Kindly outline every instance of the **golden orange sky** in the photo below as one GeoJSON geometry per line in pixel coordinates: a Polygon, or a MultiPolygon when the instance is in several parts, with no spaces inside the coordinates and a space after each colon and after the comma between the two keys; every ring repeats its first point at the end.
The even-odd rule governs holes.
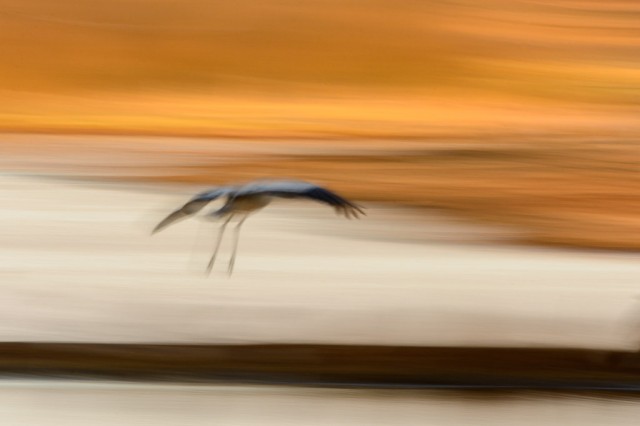
{"type": "Polygon", "coordinates": [[[0,63],[0,128],[15,130],[217,135],[321,136],[360,134],[365,127],[367,135],[416,136],[456,131],[525,128],[556,131],[559,124],[574,129],[634,127],[640,101],[640,30],[636,23],[640,5],[637,1],[575,1],[491,0],[483,1],[347,0],[273,1],[241,0],[232,2],[193,0],[174,2],[131,0],[100,2],[93,0],[0,0],[0,43],[3,47],[3,59],[0,63]]]}

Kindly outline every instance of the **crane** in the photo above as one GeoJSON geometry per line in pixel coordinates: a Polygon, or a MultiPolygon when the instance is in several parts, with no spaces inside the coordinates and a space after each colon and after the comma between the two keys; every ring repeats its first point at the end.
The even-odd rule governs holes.
{"type": "Polygon", "coordinates": [[[349,219],[358,217],[365,214],[362,208],[354,203],[327,189],[312,183],[298,180],[259,180],[243,184],[222,186],[199,193],[192,198],[180,208],[172,212],[153,229],[152,234],[157,233],[172,224],[194,215],[204,208],[207,204],[221,197],[226,197],[225,203],[221,208],[206,215],[209,219],[225,219],[219,229],[214,250],[207,267],[207,274],[211,273],[227,224],[235,217],[241,217],[235,228],[232,253],[228,267],[228,275],[232,274],[236,257],[240,228],[249,215],[267,206],[276,198],[299,198],[312,200],[323,203],[333,207],[338,215],[342,215],[349,219]]]}

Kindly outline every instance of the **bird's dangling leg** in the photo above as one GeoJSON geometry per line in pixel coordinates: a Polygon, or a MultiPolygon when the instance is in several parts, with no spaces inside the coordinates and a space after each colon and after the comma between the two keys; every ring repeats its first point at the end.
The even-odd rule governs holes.
{"type": "Polygon", "coordinates": [[[232,219],[233,215],[229,215],[229,216],[224,222],[219,229],[218,235],[214,251],[210,260],[207,267],[207,272],[208,276],[211,273],[222,239],[225,229],[230,220],[232,219]]]}
{"type": "Polygon", "coordinates": [[[234,234],[234,238],[232,254],[228,267],[228,274],[230,275],[232,274],[235,262],[238,245],[239,235],[240,230],[241,226],[246,219],[247,219],[248,215],[245,216],[245,217],[241,219],[239,223],[236,225],[234,234]]]}

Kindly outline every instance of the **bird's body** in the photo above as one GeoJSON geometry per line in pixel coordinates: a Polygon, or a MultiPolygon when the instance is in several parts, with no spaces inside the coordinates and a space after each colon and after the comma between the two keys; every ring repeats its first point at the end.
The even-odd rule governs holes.
{"type": "Polygon", "coordinates": [[[264,195],[258,195],[252,196],[238,197],[231,199],[229,203],[229,211],[236,212],[241,212],[250,213],[265,207],[273,201],[273,197],[268,196],[264,195]]]}
{"type": "Polygon", "coordinates": [[[302,181],[280,180],[261,180],[242,185],[233,185],[220,187],[200,193],[187,202],[184,206],[170,214],[155,227],[152,233],[155,233],[176,222],[196,214],[205,207],[208,203],[221,197],[226,197],[226,202],[221,208],[212,212],[206,216],[214,219],[225,218],[220,230],[214,251],[207,269],[211,271],[221,242],[225,227],[234,216],[242,216],[236,227],[233,252],[229,266],[229,274],[233,270],[240,227],[249,215],[265,207],[277,198],[305,198],[325,203],[335,208],[336,212],[348,218],[357,218],[359,214],[365,214],[359,206],[326,189],[311,183],[302,181]]]}

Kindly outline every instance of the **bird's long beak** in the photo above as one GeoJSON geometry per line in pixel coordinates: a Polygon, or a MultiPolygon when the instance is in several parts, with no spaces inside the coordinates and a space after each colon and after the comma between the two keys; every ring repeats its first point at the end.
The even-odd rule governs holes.
{"type": "Polygon", "coordinates": [[[175,211],[170,214],[164,219],[153,229],[151,233],[152,235],[162,230],[172,224],[185,218],[190,215],[181,209],[175,211]]]}

